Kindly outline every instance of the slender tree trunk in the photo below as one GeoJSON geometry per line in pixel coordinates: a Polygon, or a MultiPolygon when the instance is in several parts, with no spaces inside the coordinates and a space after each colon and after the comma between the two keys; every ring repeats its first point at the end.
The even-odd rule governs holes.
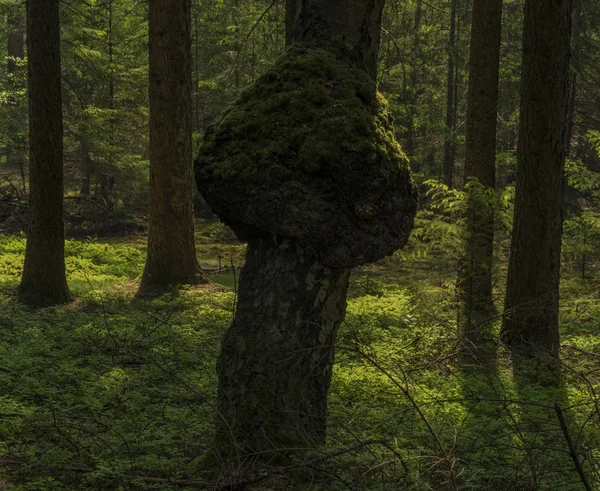
{"type": "Polygon", "coordinates": [[[87,127],[83,127],[81,133],[82,135],[80,139],[80,149],[83,162],[83,171],[82,184],[80,194],[88,199],[91,194],[91,179],[94,172],[94,164],[90,152],[90,145],[87,127]]]}
{"type": "Polygon", "coordinates": [[[581,4],[580,0],[573,0],[572,9],[573,20],[572,33],[572,56],[570,76],[570,91],[569,106],[567,116],[567,134],[566,138],[567,142],[566,155],[567,159],[570,155],[575,124],[575,114],[577,99],[577,87],[579,63],[579,39],[583,30],[582,19],[580,14],[581,4]]]}
{"type": "Polygon", "coordinates": [[[285,0],[285,45],[289,46],[293,43],[294,37],[294,22],[297,10],[298,0],[285,0]]]}
{"type": "Polygon", "coordinates": [[[465,178],[468,196],[466,256],[460,272],[460,283],[463,299],[463,336],[472,344],[478,348],[486,336],[485,329],[482,324],[493,310],[492,280],[494,230],[494,206],[487,199],[495,189],[495,166],[497,114],[501,35],[502,0],[473,0],[469,64],[469,76],[467,101],[465,157],[465,178]],[[476,179],[478,183],[468,183],[472,179],[476,179]]]}
{"type": "Polygon", "coordinates": [[[571,0],[526,0],[525,7],[519,146],[514,222],[508,274],[505,314],[502,330],[504,340],[512,350],[529,354],[543,351],[557,356],[559,347],[558,315],[559,297],[559,281],[563,193],[564,187],[563,176],[566,146],[567,114],[569,102],[569,74],[571,15],[571,0]]]}
{"type": "Polygon", "coordinates": [[[420,90],[419,79],[421,71],[419,66],[422,62],[421,57],[421,40],[420,33],[422,13],[422,0],[417,0],[415,8],[415,17],[413,26],[412,45],[410,76],[410,97],[408,101],[406,128],[407,127],[405,140],[406,142],[405,151],[410,158],[414,155],[415,149],[415,139],[416,135],[415,122],[417,115],[416,107],[420,90]]]}
{"type": "Polygon", "coordinates": [[[194,58],[193,62],[194,68],[193,93],[194,105],[194,117],[193,119],[194,123],[192,129],[192,133],[200,131],[201,125],[200,94],[198,89],[200,81],[200,38],[199,15],[193,15],[194,23],[194,58]]]}
{"type": "MultiPolygon", "coordinates": [[[[262,449],[303,448],[324,443],[327,411],[327,398],[334,358],[334,346],[337,329],[344,318],[349,269],[329,267],[320,260],[310,255],[294,240],[266,234],[249,241],[245,265],[241,275],[238,306],[233,323],[224,339],[218,364],[219,382],[219,397],[218,440],[230,451],[234,448],[252,451],[262,449]]],[[[294,42],[335,51],[342,59],[342,63],[350,62],[365,70],[375,79],[383,0],[305,0],[297,12],[294,28],[294,42]]]]}
{"type": "Polygon", "coordinates": [[[456,104],[455,73],[457,69],[456,64],[456,30],[457,0],[451,0],[450,25],[450,30],[448,48],[447,96],[446,113],[446,136],[444,144],[443,177],[443,181],[448,187],[453,188],[455,150],[455,133],[456,127],[455,123],[456,117],[456,104]]]}
{"type": "Polygon", "coordinates": [[[100,187],[99,196],[107,210],[112,211],[113,207],[113,193],[115,177],[113,171],[114,157],[115,113],[114,115],[115,103],[115,84],[114,61],[113,21],[114,14],[113,11],[113,0],[108,0],[108,24],[107,28],[108,54],[108,59],[110,67],[108,85],[108,107],[111,112],[108,121],[108,166],[102,174],[98,168],[100,187]]]}
{"type": "MultiPolygon", "coordinates": [[[[7,150],[6,159],[7,164],[18,167],[21,176],[23,193],[26,189],[25,176],[25,163],[26,155],[24,137],[26,122],[24,109],[12,93],[8,95],[8,105],[10,108],[7,131],[9,143],[7,150]]],[[[17,91],[17,83],[19,71],[19,65],[18,60],[23,60],[25,55],[25,19],[23,13],[21,4],[15,4],[10,10],[7,19],[8,30],[7,51],[8,56],[7,65],[7,72],[12,82],[11,87],[13,91],[17,91]]]]}
{"type": "Polygon", "coordinates": [[[151,0],[149,6],[149,44],[150,80],[149,93],[150,115],[150,205],[148,252],[145,268],[139,291],[145,292],[163,289],[174,285],[198,283],[202,278],[195,252],[193,203],[192,128],[191,73],[190,0],[151,0]]]}
{"type": "Polygon", "coordinates": [[[63,194],[63,141],[59,16],[59,0],[27,0],[27,33],[28,53],[30,170],[29,174],[30,194],[29,198],[30,230],[28,235],[22,280],[17,292],[20,301],[35,306],[46,306],[69,302],[72,298],[66,283],[64,251],[63,194]]]}

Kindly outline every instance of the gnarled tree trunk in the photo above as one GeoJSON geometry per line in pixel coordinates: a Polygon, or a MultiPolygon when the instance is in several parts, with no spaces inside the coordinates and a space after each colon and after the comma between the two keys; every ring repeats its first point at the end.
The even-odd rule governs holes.
{"type": "Polygon", "coordinates": [[[376,93],[375,79],[383,0],[306,0],[299,2],[294,24],[294,46],[229,109],[216,126],[208,130],[196,163],[196,177],[199,188],[215,212],[249,245],[240,281],[238,306],[233,323],[224,339],[218,364],[219,394],[218,442],[227,452],[236,449],[246,452],[311,446],[324,443],[327,412],[327,397],[333,365],[336,332],[344,316],[350,268],[391,253],[406,243],[416,208],[416,191],[403,155],[393,137],[393,129],[383,101],[376,93]]]}

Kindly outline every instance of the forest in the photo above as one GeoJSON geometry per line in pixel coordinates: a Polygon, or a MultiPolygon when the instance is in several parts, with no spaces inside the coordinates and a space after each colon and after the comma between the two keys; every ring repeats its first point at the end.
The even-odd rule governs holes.
{"type": "Polygon", "coordinates": [[[0,0],[0,489],[19,491],[72,490],[245,490],[249,491],[426,490],[557,491],[600,490],[600,0],[0,0]]]}

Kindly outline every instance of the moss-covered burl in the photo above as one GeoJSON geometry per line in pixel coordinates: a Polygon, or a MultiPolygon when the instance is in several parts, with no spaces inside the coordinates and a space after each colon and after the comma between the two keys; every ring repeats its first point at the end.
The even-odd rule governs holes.
{"type": "Polygon", "coordinates": [[[405,156],[394,137],[392,121],[369,73],[351,56],[346,56],[344,51],[296,44],[208,130],[195,165],[198,188],[215,212],[241,239],[249,242],[246,263],[241,274],[235,319],[224,338],[218,364],[219,382],[219,406],[217,442],[225,452],[261,454],[270,459],[275,449],[303,448],[324,442],[327,411],[327,396],[332,372],[336,332],[344,317],[350,268],[392,253],[407,242],[416,209],[416,193],[405,156]]]}
{"type": "Polygon", "coordinates": [[[295,239],[305,248],[306,254],[316,256],[330,267],[351,267],[374,261],[393,252],[405,244],[411,229],[416,203],[416,192],[410,177],[407,159],[394,137],[392,122],[384,98],[375,91],[375,83],[364,70],[354,68],[328,51],[295,46],[290,50],[225,112],[221,120],[208,131],[196,163],[196,178],[200,190],[217,215],[244,241],[262,235],[282,236],[295,239]]]}

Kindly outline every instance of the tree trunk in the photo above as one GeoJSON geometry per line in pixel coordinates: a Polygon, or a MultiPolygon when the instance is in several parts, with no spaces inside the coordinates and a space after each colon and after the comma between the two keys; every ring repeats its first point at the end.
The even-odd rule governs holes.
{"type": "Polygon", "coordinates": [[[560,262],[564,163],[565,159],[567,124],[567,113],[569,102],[569,75],[571,12],[571,0],[526,0],[524,30],[519,145],[514,222],[508,274],[504,321],[502,330],[504,340],[513,350],[528,355],[538,352],[546,352],[556,356],[559,348],[558,313],[559,299],[559,274],[560,262]]]}
{"type": "Polygon", "coordinates": [[[190,0],[151,0],[149,6],[149,55],[150,69],[149,92],[150,126],[150,204],[148,252],[145,268],[140,287],[140,292],[159,291],[174,285],[199,283],[202,277],[195,253],[193,204],[192,127],[191,75],[190,0]]]}
{"type": "MultiPolygon", "coordinates": [[[[224,339],[218,365],[220,411],[218,421],[217,441],[225,445],[225,450],[240,449],[250,452],[262,449],[303,448],[324,443],[327,411],[327,398],[334,358],[334,344],[337,330],[344,317],[350,268],[332,268],[306,251],[295,239],[266,233],[250,239],[244,268],[241,276],[238,305],[234,320],[224,339]]],[[[299,7],[294,25],[294,43],[332,51],[345,63],[350,63],[366,71],[375,79],[383,0],[305,0],[299,7]]]]}
{"type": "Polygon", "coordinates": [[[289,46],[293,43],[294,37],[294,22],[296,14],[298,0],[285,0],[285,45],[289,46]]]}
{"type": "MultiPolygon", "coordinates": [[[[7,104],[10,109],[7,127],[8,139],[9,143],[7,149],[6,160],[7,164],[18,167],[22,181],[22,188],[25,193],[25,163],[26,155],[24,137],[26,125],[25,110],[13,94],[9,94],[7,104]]],[[[12,83],[11,87],[12,91],[18,91],[19,69],[18,60],[23,60],[25,55],[25,20],[21,4],[15,4],[9,11],[7,19],[8,30],[7,49],[7,72],[12,83]]]]}
{"type": "Polygon", "coordinates": [[[63,141],[59,16],[59,0],[27,0],[27,33],[28,53],[30,170],[29,175],[30,192],[29,199],[30,229],[27,241],[23,275],[18,291],[19,301],[35,306],[44,306],[66,303],[72,299],[66,282],[64,252],[63,195],[63,141]]]}
{"type": "Polygon", "coordinates": [[[570,155],[574,133],[575,121],[575,115],[577,100],[577,93],[579,62],[579,47],[580,39],[583,29],[582,17],[580,14],[581,4],[580,0],[573,0],[572,9],[573,20],[572,31],[572,45],[571,62],[570,79],[569,83],[570,89],[569,106],[567,114],[567,132],[566,139],[567,143],[566,152],[567,159],[570,155]]]}
{"type": "Polygon", "coordinates": [[[374,80],[377,74],[377,63],[380,41],[381,19],[385,0],[302,0],[298,6],[294,28],[294,41],[310,46],[316,46],[332,50],[341,50],[359,67],[364,68],[374,80]]]}
{"type": "Polygon", "coordinates": [[[465,157],[465,180],[468,196],[466,255],[460,273],[459,281],[463,298],[463,312],[462,334],[470,344],[479,347],[486,336],[485,329],[482,324],[493,310],[492,279],[494,228],[494,206],[487,200],[495,189],[495,163],[498,93],[501,35],[502,0],[473,0],[469,64],[469,76],[467,101],[465,157]],[[478,182],[469,183],[474,177],[478,182]]]}
{"type": "Polygon", "coordinates": [[[448,49],[447,97],[446,112],[446,136],[444,144],[443,177],[443,181],[449,188],[453,187],[454,164],[455,156],[456,104],[455,73],[457,69],[456,64],[456,30],[457,0],[451,0],[450,25],[450,29],[448,49]]]}
{"type": "Polygon", "coordinates": [[[277,447],[285,448],[301,442],[305,445],[324,442],[327,410],[327,398],[334,356],[333,346],[337,329],[344,318],[349,269],[330,269],[315,259],[298,254],[295,243],[286,239],[279,243],[270,238],[260,238],[249,242],[245,265],[241,273],[238,303],[235,318],[224,339],[218,365],[219,378],[220,428],[219,440],[226,440],[228,444],[254,450],[277,447]]]}
{"type": "Polygon", "coordinates": [[[410,73],[410,97],[407,97],[407,91],[405,86],[405,100],[407,100],[405,146],[404,150],[411,159],[414,154],[416,149],[415,139],[416,135],[415,121],[417,117],[417,108],[418,98],[421,91],[420,86],[420,77],[421,73],[420,64],[422,63],[421,42],[420,32],[422,19],[422,0],[417,0],[415,8],[415,17],[413,26],[411,62],[410,73]]]}

